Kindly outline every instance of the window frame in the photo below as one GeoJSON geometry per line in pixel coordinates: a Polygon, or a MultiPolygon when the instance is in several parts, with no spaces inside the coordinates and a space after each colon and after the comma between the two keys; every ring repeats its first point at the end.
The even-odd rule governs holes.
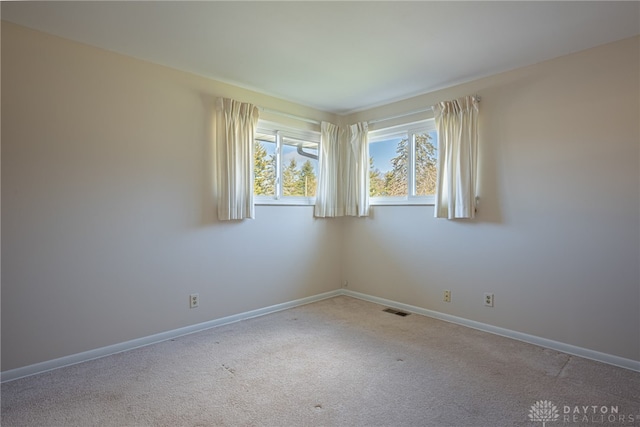
{"type": "MultiPolygon", "coordinates": [[[[407,136],[409,143],[409,157],[408,161],[409,165],[407,175],[407,196],[370,196],[369,200],[371,206],[435,205],[435,195],[429,195],[423,196],[415,195],[416,185],[415,168],[416,135],[423,133],[429,133],[437,130],[434,117],[428,119],[368,131],[369,144],[375,143],[395,137],[401,136],[407,136]]],[[[438,158],[440,154],[439,149],[439,142],[436,138],[435,144],[438,158]]]]}
{"type": "MultiPolygon", "coordinates": [[[[283,173],[286,166],[283,163],[283,139],[288,138],[317,144],[317,151],[319,156],[320,148],[320,132],[311,130],[301,129],[290,127],[274,122],[260,119],[256,127],[256,135],[261,134],[271,134],[275,136],[276,151],[275,149],[276,159],[275,175],[276,173],[275,192],[274,196],[258,195],[254,194],[254,204],[259,205],[280,205],[303,206],[311,206],[315,205],[316,197],[292,196],[287,196],[283,195],[283,173]]],[[[316,171],[318,165],[316,162],[316,171]]]]}

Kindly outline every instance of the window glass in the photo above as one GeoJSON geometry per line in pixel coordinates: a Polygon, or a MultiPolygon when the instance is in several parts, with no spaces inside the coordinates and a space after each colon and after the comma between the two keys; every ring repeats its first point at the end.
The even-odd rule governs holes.
{"type": "Polygon", "coordinates": [[[299,204],[306,205],[313,204],[316,193],[318,168],[318,155],[320,136],[319,132],[281,127],[278,123],[268,122],[259,122],[254,141],[254,192],[256,203],[269,204],[299,204]]]}
{"type": "Polygon", "coordinates": [[[415,179],[416,183],[415,188],[415,196],[431,196],[435,195],[437,170],[437,155],[438,153],[436,144],[437,136],[437,131],[432,131],[415,134],[415,179]]]}
{"type": "Polygon", "coordinates": [[[369,132],[369,171],[370,185],[369,192],[372,204],[433,204],[436,187],[438,154],[437,143],[437,133],[433,119],[420,122],[380,129],[369,132]]]}
{"type": "Polygon", "coordinates": [[[254,194],[262,196],[275,196],[276,192],[277,155],[276,136],[273,134],[261,133],[257,132],[255,137],[254,146],[254,194]]]}
{"type": "Polygon", "coordinates": [[[282,169],[283,196],[314,197],[316,193],[318,158],[318,145],[317,143],[284,136],[282,139],[282,169]]]}
{"type": "Polygon", "coordinates": [[[407,176],[408,146],[407,134],[370,142],[369,146],[370,164],[370,197],[407,196],[408,192],[407,176]]]}

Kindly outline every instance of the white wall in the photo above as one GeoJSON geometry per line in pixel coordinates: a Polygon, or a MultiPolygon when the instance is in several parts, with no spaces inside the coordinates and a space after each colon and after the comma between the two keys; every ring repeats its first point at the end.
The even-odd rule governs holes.
{"type": "Polygon", "coordinates": [[[639,38],[633,38],[353,115],[346,119],[347,123],[394,115],[464,95],[481,94],[480,205],[476,221],[451,221],[433,218],[433,207],[406,207],[374,206],[370,219],[350,219],[345,226],[345,276],[352,290],[634,360],[640,360],[640,305],[639,92],[639,38]],[[495,308],[483,307],[483,292],[495,293],[495,308]],[[452,303],[442,303],[443,289],[452,289],[452,303]]]}
{"type": "Polygon", "coordinates": [[[215,96],[229,96],[265,107],[318,119],[332,120],[330,115],[202,78],[53,37],[2,22],[2,371],[24,366],[218,318],[326,292],[340,287],[340,222],[314,220],[311,207],[257,207],[256,220],[229,223],[216,220],[211,188],[211,121],[215,96]],[[200,293],[200,308],[188,309],[188,294],[200,293]]]}
{"type": "Polygon", "coordinates": [[[638,37],[342,118],[210,80],[56,38],[2,22],[2,372],[11,369],[336,289],[344,278],[357,291],[640,361],[639,106],[638,37]],[[481,94],[481,205],[476,221],[434,220],[432,207],[375,206],[369,219],[313,220],[311,207],[257,207],[257,220],[229,223],[217,222],[211,195],[210,137],[213,100],[218,96],[233,97],[268,108],[345,124],[393,115],[471,93],[481,94]],[[200,293],[201,308],[187,309],[187,294],[200,293]],[[482,293],[495,292],[495,308],[482,306],[482,293]],[[453,303],[441,303],[443,289],[453,290],[453,303]]]}

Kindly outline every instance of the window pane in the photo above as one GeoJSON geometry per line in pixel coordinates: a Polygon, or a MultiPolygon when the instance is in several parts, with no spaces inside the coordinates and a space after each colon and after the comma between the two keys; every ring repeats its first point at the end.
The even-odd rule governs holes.
{"type": "Polygon", "coordinates": [[[254,195],[275,196],[276,174],[276,137],[272,134],[267,134],[257,133],[255,138],[254,147],[254,195]]]}
{"type": "Polygon", "coordinates": [[[421,196],[434,195],[436,187],[437,155],[437,132],[435,131],[421,133],[415,135],[415,166],[416,188],[416,195],[421,196]]]}
{"type": "Polygon", "coordinates": [[[407,134],[379,141],[372,142],[369,146],[370,162],[370,197],[397,196],[407,196],[408,192],[407,171],[409,159],[409,147],[407,134]]]}
{"type": "Polygon", "coordinates": [[[317,183],[318,151],[318,143],[287,137],[282,137],[282,185],[283,196],[315,197],[317,183]]]}

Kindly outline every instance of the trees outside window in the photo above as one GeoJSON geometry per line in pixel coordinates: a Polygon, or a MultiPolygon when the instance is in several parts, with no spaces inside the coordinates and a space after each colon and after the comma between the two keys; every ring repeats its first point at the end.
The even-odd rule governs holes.
{"type": "MultiPolygon", "coordinates": [[[[369,132],[369,196],[372,204],[432,204],[435,195],[438,152],[437,134],[433,119],[417,123],[372,131],[369,132]]],[[[318,164],[319,133],[282,128],[272,123],[264,125],[257,129],[254,145],[254,193],[257,204],[313,204],[316,193],[318,164]]]]}
{"type": "Polygon", "coordinates": [[[316,193],[317,179],[319,135],[311,132],[277,129],[273,127],[257,129],[254,145],[254,193],[257,203],[277,203],[312,204],[316,193]]]}
{"type": "Polygon", "coordinates": [[[430,203],[435,194],[437,166],[437,133],[433,127],[432,121],[422,123],[420,127],[396,127],[392,129],[370,132],[370,154],[369,169],[370,185],[369,192],[372,204],[381,203],[430,203]]]}

